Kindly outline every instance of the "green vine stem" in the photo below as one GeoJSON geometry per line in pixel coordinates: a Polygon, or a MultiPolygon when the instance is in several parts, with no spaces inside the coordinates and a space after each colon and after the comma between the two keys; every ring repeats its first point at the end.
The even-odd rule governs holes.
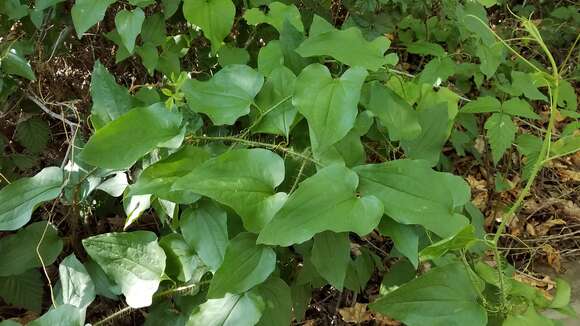
{"type": "Polygon", "coordinates": [[[532,38],[538,43],[549,60],[552,70],[552,74],[545,73],[535,65],[525,58],[497,34],[480,18],[473,15],[468,15],[477,20],[489,30],[506,48],[534,70],[544,75],[547,81],[550,100],[550,112],[548,124],[538,158],[534,163],[531,173],[524,187],[506,214],[503,215],[500,223],[492,239],[488,243],[494,255],[498,270],[498,277],[500,293],[500,311],[506,312],[507,306],[507,293],[505,290],[505,281],[502,269],[502,265],[501,256],[498,247],[499,240],[504,233],[507,226],[518,211],[526,198],[529,194],[536,178],[539,172],[546,162],[550,160],[550,149],[552,134],[555,124],[559,91],[559,82],[561,78],[558,67],[553,57],[534,24],[528,19],[521,18],[521,22],[532,38]]]}
{"type": "MultiPolygon", "coordinates": [[[[209,284],[209,281],[205,281],[194,284],[187,285],[162,291],[154,295],[153,300],[157,299],[164,298],[172,296],[176,294],[180,294],[189,293],[193,289],[200,287],[204,285],[209,284]]],[[[116,319],[133,311],[139,308],[134,308],[127,306],[119,310],[92,324],[94,326],[106,325],[107,323],[111,322],[116,319]]]]}
{"type": "Polygon", "coordinates": [[[255,147],[267,148],[276,151],[280,151],[286,154],[299,158],[303,160],[309,161],[319,166],[324,166],[321,162],[317,160],[310,156],[295,151],[287,147],[285,147],[280,144],[274,144],[256,141],[250,140],[243,138],[236,137],[230,136],[190,136],[186,139],[190,140],[203,141],[217,141],[232,142],[244,144],[248,146],[255,147]]]}
{"type": "Polygon", "coordinates": [[[546,48],[546,53],[548,56],[552,65],[553,73],[552,77],[554,85],[554,90],[549,85],[548,87],[550,95],[550,113],[548,125],[546,132],[538,158],[534,164],[531,173],[525,186],[508,212],[504,215],[500,224],[494,236],[493,242],[496,247],[499,239],[505,230],[506,226],[511,220],[513,216],[520,208],[524,200],[528,195],[537,175],[545,163],[548,161],[552,134],[554,128],[556,115],[559,92],[559,77],[558,69],[552,56],[546,48]],[[548,159],[543,159],[545,157],[548,159]]]}

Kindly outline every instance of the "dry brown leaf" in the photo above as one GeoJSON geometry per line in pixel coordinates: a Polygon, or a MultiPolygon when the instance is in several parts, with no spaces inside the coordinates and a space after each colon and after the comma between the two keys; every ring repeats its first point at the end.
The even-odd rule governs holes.
{"type": "Polygon", "coordinates": [[[512,278],[517,281],[531,286],[539,290],[544,296],[547,300],[552,300],[552,295],[548,291],[554,288],[555,282],[551,280],[550,276],[545,276],[541,279],[532,276],[524,273],[518,272],[512,278]]]}
{"type": "Polygon", "coordinates": [[[479,180],[473,176],[469,175],[470,176],[467,176],[466,180],[472,190],[487,191],[487,181],[485,180],[479,180]]]}
{"type": "Polygon", "coordinates": [[[573,202],[569,200],[567,200],[562,202],[561,210],[563,214],[567,216],[568,217],[575,219],[580,220],[580,207],[573,202]]]}
{"type": "Polygon", "coordinates": [[[367,310],[367,304],[355,303],[354,307],[349,307],[338,309],[338,311],[345,322],[356,323],[361,323],[367,321],[371,319],[371,314],[367,310]]]}
{"type": "Polygon", "coordinates": [[[376,313],[373,313],[373,319],[377,324],[379,326],[400,326],[403,324],[402,323],[396,320],[390,318],[379,313],[374,312],[376,313]]]}
{"type": "Polygon", "coordinates": [[[514,216],[511,220],[509,224],[509,229],[510,234],[516,237],[518,237],[523,233],[523,229],[524,227],[523,223],[518,216],[514,216]]]}
{"type": "Polygon", "coordinates": [[[472,202],[478,209],[482,210],[486,207],[488,199],[488,188],[486,180],[480,180],[470,174],[466,179],[471,189],[473,196],[472,202]]]}
{"type": "Polygon", "coordinates": [[[561,259],[559,252],[549,244],[543,244],[542,249],[546,254],[547,261],[550,266],[557,272],[559,273],[561,269],[561,259]]]}
{"type": "Polygon", "coordinates": [[[580,171],[571,170],[567,169],[560,169],[559,168],[558,173],[560,175],[562,182],[580,182],[580,171]]]}
{"type": "Polygon", "coordinates": [[[26,325],[32,321],[40,317],[39,316],[37,313],[30,311],[26,311],[24,315],[19,318],[19,323],[26,325]]]}
{"type": "Polygon", "coordinates": [[[546,206],[547,206],[547,202],[541,203],[540,203],[534,199],[528,199],[530,200],[525,200],[523,204],[522,205],[522,211],[526,213],[533,213],[541,209],[546,206]]]}
{"type": "Polygon", "coordinates": [[[312,320],[308,320],[304,321],[302,325],[305,326],[316,326],[316,320],[310,319],[312,320]]]}
{"type": "Polygon", "coordinates": [[[360,247],[361,249],[361,245],[355,243],[351,243],[350,245],[351,253],[355,256],[360,256],[362,253],[360,247]]]}
{"type": "Polygon", "coordinates": [[[537,235],[535,227],[530,223],[526,223],[526,230],[528,234],[532,236],[536,236],[537,235]]]}
{"type": "Polygon", "coordinates": [[[486,208],[488,200],[488,193],[486,192],[476,192],[478,193],[474,193],[472,201],[471,201],[473,205],[477,207],[478,209],[483,210],[486,208]]]}
{"type": "Polygon", "coordinates": [[[555,118],[555,119],[557,122],[561,122],[567,119],[567,116],[562,114],[561,113],[559,110],[554,110],[555,118]]]}
{"type": "Polygon", "coordinates": [[[559,219],[554,218],[547,221],[541,224],[535,228],[538,234],[542,236],[546,235],[550,230],[552,227],[560,225],[566,225],[566,221],[562,219],[557,218],[559,219]]]}
{"type": "Polygon", "coordinates": [[[580,168],[580,151],[578,152],[577,152],[573,155],[571,155],[570,160],[576,167],[580,168]]]}
{"type": "Polygon", "coordinates": [[[478,153],[482,154],[484,152],[485,148],[485,143],[484,136],[480,135],[479,137],[475,139],[474,145],[474,149],[476,149],[478,153]]]}

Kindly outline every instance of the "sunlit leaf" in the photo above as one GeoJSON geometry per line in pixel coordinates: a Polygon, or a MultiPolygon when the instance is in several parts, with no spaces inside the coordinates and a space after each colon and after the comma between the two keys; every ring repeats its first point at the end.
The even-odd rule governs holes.
{"type": "Polygon", "coordinates": [[[149,231],[137,231],[133,232],[113,233],[102,234],[83,239],[83,245],[89,256],[96,261],[109,277],[120,286],[128,304],[135,309],[151,305],[153,294],[157,291],[163,273],[165,269],[166,257],[162,248],[158,245],[156,235],[149,231]]]}
{"type": "Polygon", "coordinates": [[[287,246],[300,243],[310,239],[316,234],[324,231],[343,232],[352,231],[362,236],[372,231],[378,224],[383,212],[383,206],[376,197],[370,194],[359,196],[355,193],[360,179],[353,171],[338,165],[333,165],[321,170],[315,175],[305,180],[298,186],[297,190],[290,195],[286,203],[274,217],[271,222],[263,228],[257,242],[273,245],[287,246]]]}

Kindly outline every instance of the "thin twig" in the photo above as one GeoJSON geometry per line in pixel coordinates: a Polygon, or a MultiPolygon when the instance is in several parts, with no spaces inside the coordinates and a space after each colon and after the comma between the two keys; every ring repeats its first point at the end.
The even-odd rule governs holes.
{"type": "Polygon", "coordinates": [[[72,127],[78,128],[79,124],[70,121],[60,114],[58,114],[48,109],[45,105],[39,98],[32,94],[26,93],[25,94],[25,95],[28,99],[32,101],[43,111],[53,118],[60,120],[72,127]]]}

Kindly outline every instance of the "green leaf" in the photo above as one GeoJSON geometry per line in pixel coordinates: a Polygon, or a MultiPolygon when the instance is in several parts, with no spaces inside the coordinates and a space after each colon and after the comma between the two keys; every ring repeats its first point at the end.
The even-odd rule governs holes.
{"type": "Polygon", "coordinates": [[[104,34],[105,37],[114,43],[117,47],[115,55],[115,63],[118,63],[132,56],[132,53],[129,52],[124,45],[120,35],[116,29],[113,30],[104,34]]]}
{"type": "MultiPolygon", "coordinates": [[[[185,300],[181,302],[186,302],[184,305],[176,307],[172,300],[162,300],[153,304],[148,310],[147,316],[143,325],[144,326],[154,326],[158,325],[171,326],[184,326],[189,318],[189,306],[183,307],[186,305],[190,305],[190,301],[194,304],[198,304],[199,296],[184,296],[185,300]],[[183,312],[179,311],[183,309],[183,312]]],[[[178,299],[174,301],[180,300],[178,299]]]]}
{"type": "Polygon", "coordinates": [[[284,178],[284,162],[279,156],[265,149],[242,149],[230,151],[207,161],[179,180],[173,186],[172,190],[188,190],[208,197],[233,208],[241,217],[245,228],[252,232],[259,232],[262,228],[268,222],[283,203],[286,197],[285,193],[275,193],[274,189],[281,184],[284,178]]]}
{"type": "Polygon", "coordinates": [[[129,52],[129,53],[133,53],[135,45],[135,41],[137,37],[141,31],[142,26],[145,19],[145,15],[142,9],[137,8],[132,11],[122,10],[117,13],[115,17],[115,25],[120,36],[122,42],[125,47],[129,52]]]}
{"type": "Polygon", "coordinates": [[[445,266],[435,268],[418,278],[413,280],[369,305],[371,309],[401,321],[410,326],[435,325],[459,325],[482,326],[487,325],[487,314],[484,308],[477,303],[478,295],[473,285],[468,272],[461,263],[453,263],[445,266]]]}
{"type": "Polygon", "coordinates": [[[156,13],[152,15],[147,17],[146,17],[142,26],[141,33],[141,37],[144,44],[148,43],[152,45],[157,46],[161,45],[165,42],[166,34],[166,27],[164,18],[161,13],[156,13]]]}
{"type": "Polygon", "coordinates": [[[190,191],[172,191],[171,188],[174,182],[175,182],[209,159],[209,153],[204,149],[190,145],[186,145],[178,151],[146,168],[139,176],[136,183],[131,186],[128,196],[151,194],[163,199],[182,204],[187,204],[192,203],[198,200],[200,196],[190,191]]]}
{"type": "Polygon", "coordinates": [[[391,218],[383,217],[378,227],[379,230],[382,235],[390,237],[393,242],[395,248],[408,259],[415,269],[418,269],[419,259],[418,251],[419,243],[419,236],[415,226],[402,224],[397,222],[391,218]]]}
{"type": "Polygon", "coordinates": [[[425,66],[420,74],[419,79],[419,83],[422,84],[437,85],[446,80],[455,73],[456,64],[448,57],[442,57],[440,58],[435,58],[430,61],[425,66]]]}
{"type": "Polygon", "coordinates": [[[177,11],[182,1],[183,0],[161,0],[165,19],[168,19],[174,15],[177,11]]]}
{"type": "Polygon", "coordinates": [[[564,308],[570,304],[571,292],[572,291],[569,283],[564,280],[560,278],[556,278],[556,292],[550,304],[550,308],[564,308]]]}
{"type": "Polygon", "coordinates": [[[31,153],[39,153],[45,149],[49,139],[50,134],[50,130],[47,122],[38,117],[33,117],[17,124],[14,137],[19,143],[28,149],[31,153]]]}
{"type": "Polygon", "coordinates": [[[382,204],[373,195],[357,196],[356,191],[359,182],[358,177],[354,172],[342,166],[334,165],[322,169],[315,175],[301,182],[297,190],[290,195],[286,203],[259,235],[258,242],[273,245],[287,246],[304,242],[310,239],[316,234],[324,231],[343,232],[354,232],[361,236],[368,234],[378,225],[383,212],[382,204]]]}
{"type": "Polygon", "coordinates": [[[0,3],[0,13],[7,15],[10,20],[16,20],[20,19],[24,17],[28,14],[29,9],[26,4],[21,4],[21,0],[5,0],[0,3]]]}
{"type": "Polygon", "coordinates": [[[431,55],[437,57],[444,57],[448,54],[443,47],[438,44],[430,42],[424,40],[420,40],[414,42],[407,45],[407,51],[410,53],[422,55],[431,55]]]}
{"type": "Polygon", "coordinates": [[[199,325],[210,326],[253,326],[260,320],[264,306],[262,299],[256,294],[252,292],[248,292],[241,295],[226,294],[223,298],[215,299],[210,299],[200,305],[192,312],[186,325],[189,326],[195,326],[199,325]]]}
{"type": "Polygon", "coordinates": [[[43,221],[31,224],[20,230],[15,234],[9,235],[0,239],[0,276],[16,275],[37,267],[50,265],[54,262],[62,250],[64,242],[60,239],[54,226],[43,221]],[[38,257],[39,253],[42,258],[42,262],[38,257]],[[37,254],[37,247],[40,243],[39,249],[37,254]]]}
{"type": "MultiPolygon", "coordinates": [[[[366,162],[366,154],[364,146],[361,141],[361,137],[367,134],[374,122],[372,113],[369,111],[363,111],[356,118],[354,127],[349,131],[345,137],[335,144],[331,145],[325,152],[314,152],[314,157],[321,162],[322,165],[343,164],[349,167],[357,166],[366,162]]],[[[316,137],[311,134],[311,140],[313,148],[319,148],[316,137]]]]}
{"type": "Polygon", "coordinates": [[[490,96],[482,96],[473,101],[469,102],[463,106],[460,112],[463,113],[478,113],[497,112],[501,112],[502,103],[494,97],[490,96]]]}
{"type": "Polygon", "coordinates": [[[293,308],[294,316],[297,321],[303,321],[304,317],[305,317],[305,313],[309,306],[311,298],[312,290],[310,285],[301,285],[294,283],[291,288],[291,291],[293,303],[293,308]]]}
{"type": "Polygon", "coordinates": [[[363,89],[363,98],[361,101],[365,107],[376,115],[380,121],[387,129],[390,139],[394,141],[403,140],[409,140],[418,137],[421,132],[421,125],[419,124],[418,113],[404,99],[388,88],[378,82],[372,82],[365,85],[363,89]]]}
{"type": "Polygon", "coordinates": [[[418,112],[418,114],[421,131],[420,135],[414,139],[401,141],[401,144],[407,156],[412,159],[420,159],[428,161],[432,166],[436,165],[439,161],[442,149],[449,136],[450,124],[447,105],[446,103],[441,102],[418,112]]]}
{"type": "Polygon", "coordinates": [[[95,286],[95,290],[96,294],[100,295],[113,300],[118,300],[117,295],[121,295],[121,291],[118,285],[113,282],[105,273],[101,267],[95,262],[93,260],[89,260],[85,263],[85,267],[91,278],[95,286]]]}
{"type": "Polygon", "coordinates": [[[59,277],[58,290],[59,288],[57,299],[59,305],[68,304],[75,306],[82,310],[87,308],[93,301],[95,298],[95,287],[93,282],[84,265],[72,254],[63,259],[59,266],[59,277]]]}
{"type": "Polygon", "coordinates": [[[316,35],[312,35],[312,30],[310,37],[301,44],[295,51],[304,57],[321,56],[329,56],[351,67],[363,67],[374,72],[386,64],[387,60],[384,55],[390,45],[390,41],[386,37],[381,36],[370,42],[365,39],[360,29],[353,27],[345,30],[334,30],[322,33],[316,35]]]}
{"type": "Polygon", "coordinates": [[[90,28],[99,22],[104,18],[107,8],[112,4],[116,2],[116,0],[76,0],[72,8],[71,13],[73,22],[78,38],[81,39],[84,33],[90,28]]]}
{"type": "Polygon", "coordinates": [[[500,64],[505,61],[505,54],[504,45],[499,42],[494,42],[492,46],[487,46],[483,44],[478,44],[477,48],[476,53],[480,60],[479,70],[486,75],[487,79],[492,78],[495,74],[500,64]]]}
{"type": "Polygon", "coordinates": [[[43,315],[39,318],[33,321],[28,324],[30,326],[52,326],[57,325],[76,326],[80,326],[84,325],[84,318],[81,317],[81,313],[80,309],[74,306],[68,304],[64,304],[50,310],[43,315]]]}
{"type": "Polygon", "coordinates": [[[63,173],[61,169],[56,167],[47,167],[33,177],[22,178],[0,189],[0,230],[5,231],[17,230],[23,226],[29,221],[34,210],[42,203],[56,198],[60,193],[63,186],[63,173]]]}
{"type": "Polygon", "coordinates": [[[299,74],[303,68],[307,66],[312,60],[304,58],[295,51],[305,39],[304,33],[296,29],[289,21],[285,21],[283,27],[282,31],[280,32],[279,43],[281,45],[282,51],[284,55],[284,64],[289,68],[296,74],[299,74]]]}
{"type": "Polygon", "coordinates": [[[454,234],[468,224],[467,218],[454,212],[454,208],[463,206],[470,198],[469,187],[465,181],[459,177],[446,173],[433,171],[425,161],[397,160],[379,164],[370,164],[353,168],[360,177],[359,192],[363,195],[372,195],[382,201],[385,214],[402,224],[418,224],[442,237],[446,237],[454,234]]]}
{"type": "Polygon", "coordinates": [[[36,28],[37,30],[41,30],[43,22],[44,22],[45,12],[41,10],[34,9],[30,9],[29,14],[29,18],[32,23],[36,28]]]}
{"type": "Polygon", "coordinates": [[[157,48],[150,43],[146,43],[141,47],[136,48],[136,53],[138,54],[142,61],[143,66],[147,69],[149,75],[153,75],[154,71],[157,67],[159,60],[159,56],[157,48]]]}
{"type": "Polygon", "coordinates": [[[225,37],[228,36],[233,25],[235,13],[235,6],[231,0],[208,0],[204,1],[194,0],[184,0],[183,7],[183,13],[188,22],[192,24],[200,27],[204,34],[204,36],[210,40],[212,47],[212,52],[216,53],[219,49],[225,37]]]}
{"type": "Polygon", "coordinates": [[[250,59],[250,56],[248,52],[245,48],[238,48],[227,45],[220,48],[217,55],[219,64],[223,67],[230,65],[236,64],[240,65],[244,65],[248,63],[250,59]]]}
{"type": "Polygon", "coordinates": [[[258,132],[284,136],[288,138],[291,130],[298,117],[298,112],[291,99],[294,89],[296,77],[287,67],[280,67],[272,70],[256,99],[257,106],[262,110],[251,115],[255,124],[253,131],[258,132]]]}
{"type": "Polygon", "coordinates": [[[260,320],[257,325],[261,326],[280,325],[290,325],[292,317],[292,300],[290,287],[281,279],[277,277],[271,277],[265,282],[257,286],[256,290],[259,294],[264,302],[265,307],[260,320]]]}
{"type": "Polygon", "coordinates": [[[8,74],[20,76],[35,81],[36,77],[29,62],[15,49],[10,49],[5,56],[0,57],[0,66],[5,73],[8,74]]]}
{"type": "Polygon", "coordinates": [[[155,3],[157,1],[155,0],[129,0],[129,3],[134,6],[138,6],[142,8],[144,8],[155,3]]]}
{"type": "Polygon", "coordinates": [[[532,108],[527,101],[517,98],[512,98],[502,104],[501,108],[503,112],[514,116],[518,116],[531,119],[540,119],[540,116],[534,112],[532,108]]]}
{"type": "Polygon", "coordinates": [[[320,275],[326,279],[330,284],[339,290],[343,288],[347,270],[351,261],[350,254],[350,243],[348,233],[337,233],[326,231],[314,236],[312,251],[310,259],[312,263],[320,275]]]}
{"type": "Polygon", "coordinates": [[[139,308],[151,305],[153,295],[158,289],[165,267],[165,254],[162,248],[158,245],[156,235],[149,231],[137,231],[133,232],[111,233],[102,234],[83,239],[82,243],[89,256],[99,265],[110,278],[120,286],[129,306],[139,308]]]}
{"type": "Polygon", "coordinates": [[[240,294],[265,281],[275,268],[276,262],[276,254],[273,249],[266,246],[256,244],[257,235],[249,233],[241,233],[231,240],[227,246],[223,262],[214,274],[208,292],[208,298],[219,298],[223,297],[227,294],[240,294]]]}
{"type": "Polygon", "coordinates": [[[164,75],[169,76],[176,75],[176,76],[180,74],[181,65],[180,60],[179,53],[174,51],[169,50],[166,48],[160,55],[156,69],[164,74],[164,75]]]}
{"type": "Polygon", "coordinates": [[[534,136],[530,134],[522,134],[518,136],[517,141],[516,141],[519,152],[526,157],[522,171],[523,178],[527,180],[529,177],[534,164],[538,160],[542,145],[542,139],[538,137],[534,136]]]}
{"type": "Polygon", "coordinates": [[[565,136],[561,138],[554,142],[550,148],[550,152],[554,155],[569,155],[574,153],[580,150],[580,135],[576,133],[572,133],[571,135],[565,136]]]}
{"type": "Polygon", "coordinates": [[[532,74],[516,71],[511,71],[512,83],[512,87],[525,95],[528,99],[533,100],[542,100],[548,102],[547,97],[538,90],[537,78],[532,78],[532,74]]]}
{"type": "Polygon", "coordinates": [[[126,216],[127,216],[123,230],[125,230],[139,218],[145,211],[151,207],[151,195],[136,195],[132,196],[123,198],[123,206],[126,216]]]}
{"type": "Polygon", "coordinates": [[[32,269],[20,274],[0,277],[0,297],[8,304],[12,305],[39,313],[42,307],[43,291],[44,283],[40,272],[36,269],[32,269]]]}
{"type": "Polygon", "coordinates": [[[535,309],[533,305],[529,305],[525,313],[521,314],[509,314],[501,326],[551,326],[555,325],[553,321],[542,315],[538,313],[535,309]]]}
{"type": "Polygon", "coordinates": [[[577,98],[575,90],[569,82],[565,80],[560,80],[559,89],[558,106],[568,109],[570,111],[577,111],[577,98]]]}
{"type": "Polygon", "coordinates": [[[258,55],[258,71],[264,75],[269,76],[271,72],[277,68],[284,66],[284,55],[282,46],[280,41],[274,40],[269,42],[266,46],[262,47],[258,55]]]}
{"type": "Polygon", "coordinates": [[[203,264],[201,260],[195,253],[182,236],[176,233],[170,233],[160,239],[159,244],[164,250],[167,258],[166,263],[166,268],[165,273],[174,279],[183,282],[188,282],[192,279],[192,282],[198,282],[200,278],[204,275],[207,269],[203,264]]]}
{"type": "Polygon", "coordinates": [[[433,260],[442,256],[450,251],[454,251],[464,249],[468,249],[469,246],[477,241],[474,233],[475,229],[472,225],[468,225],[456,234],[441,240],[432,244],[421,250],[420,255],[422,261],[433,260]]]}
{"type": "Polygon", "coordinates": [[[312,133],[316,136],[318,147],[317,151],[322,151],[342,139],[354,125],[358,111],[357,106],[360,96],[361,87],[367,75],[366,71],[360,67],[350,68],[338,79],[333,79],[328,68],[320,64],[312,64],[304,69],[296,81],[293,103],[306,118],[312,133]]]}
{"type": "Polygon", "coordinates": [[[228,243],[227,216],[226,212],[212,201],[202,201],[197,208],[190,208],[183,213],[180,220],[180,227],[184,238],[195,250],[205,264],[209,266],[211,270],[215,271],[222,263],[228,243]]]}
{"type": "Polygon", "coordinates": [[[194,112],[207,114],[215,125],[232,125],[240,117],[246,115],[250,112],[250,106],[263,85],[263,76],[248,66],[242,65],[228,65],[215,74],[210,81],[187,80],[184,84],[182,88],[189,106],[194,112]]]}
{"type": "MultiPolygon", "coordinates": [[[[355,259],[350,261],[345,280],[345,287],[355,292],[360,293],[365,289],[367,284],[374,272],[377,259],[380,263],[380,259],[363,246],[360,250],[360,254],[355,259]]],[[[382,267],[379,262],[379,268],[382,267]]]]}
{"type": "MultiPolygon", "coordinates": [[[[481,279],[487,283],[492,285],[498,288],[502,286],[500,283],[499,270],[491,266],[487,263],[482,261],[477,261],[474,265],[474,271],[481,279]]],[[[503,284],[504,290],[507,293],[513,294],[512,285],[520,282],[513,280],[510,281],[503,284]]],[[[505,272],[506,271],[502,271],[503,277],[507,276],[505,272]]]]}
{"type": "Polygon", "coordinates": [[[252,8],[245,11],[244,18],[249,25],[256,25],[264,23],[271,25],[281,33],[285,20],[289,21],[299,32],[304,32],[304,28],[299,10],[295,5],[289,5],[279,2],[273,2],[267,5],[267,9],[261,8],[252,8]]]}
{"type": "Polygon", "coordinates": [[[90,90],[93,103],[91,110],[91,122],[96,129],[99,129],[108,123],[118,118],[130,110],[135,105],[135,101],[130,95],[127,89],[117,84],[114,78],[98,60],[95,63],[91,77],[91,81],[90,90]]]}
{"type": "Polygon", "coordinates": [[[477,0],[478,2],[488,8],[493,6],[497,4],[498,2],[498,0],[477,0]]]}
{"type": "Polygon", "coordinates": [[[484,7],[474,2],[468,2],[464,7],[460,5],[456,10],[456,15],[460,24],[467,29],[468,33],[464,33],[468,35],[468,36],[480,39],[487,46],[492,46],[496,41],[495,37],[488,26],[489,24],[486,11],[484,7]]]}
{"type": "Polygon", "coordinates": [[[182,118],[181,113],[168,111],[162,103],[158,103],[151,106],[135,108],[95,132],[88,141],[80,155],[82,160],[94,166],[110,169],[126,169],[130,167],[146,154],[161,144],[170,140],[180,134],[182,118]]]}
{"type": "Polygon", "coordinates": [[[494,113],[487,120],[484,126],[486,130],[486,135],[490,145],[494,164],[497,164],[507,149],[510,148],[515,138],[515,135],[517,131],[517,127],[513,122],[510,116],[506,114],[494,113]]]}
{"type": "Polygon", "coordinates": [[[397,289],[399,286],[412,280],[415,278],[417,268],[411,264],[408,260],[403,259],[398,261],[390,267],[389,271],[384,276],[380,286],[380,295],[385,295],[397,289]]]}

